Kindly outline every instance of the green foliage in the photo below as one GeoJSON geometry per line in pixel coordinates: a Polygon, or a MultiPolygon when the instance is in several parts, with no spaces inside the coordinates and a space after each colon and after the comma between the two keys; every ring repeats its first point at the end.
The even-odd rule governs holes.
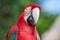
{"type": "Polygon", "coordinates": [[[56,17],[56,15],[53,15],[50,13],[51,14],[47,13],[43,12],[43,14],[42,12],[39,20],[37,24],[37,28],[40,35],[50,28],[50,26],[54,21],[56,17]]]}

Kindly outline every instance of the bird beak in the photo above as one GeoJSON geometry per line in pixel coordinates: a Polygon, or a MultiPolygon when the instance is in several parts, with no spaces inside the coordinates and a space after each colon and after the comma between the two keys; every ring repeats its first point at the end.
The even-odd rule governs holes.
{"type": "Polygon", "coordinates": [[[37,22],[39,18],[39,12],[40,12],[39,8],[34,8],[32,11],[30,16],[28,17],[27,22],[31,25],[35,25],[37,22]]]}
{"type": "Polygon", "coordinates": [[[27,21],[29,25],[34,25],[35,23],[34,24],[34,19],[32,15],[32,14],[28,17],[27,21]]]}
{"type": "Polygon", "coordinates": [[[35,7],[32,11],[32,15],[34,19],[35,24],[36,24],[39,18],[40,13],[40,9],[36,7],[36,9],[35,7]]]}

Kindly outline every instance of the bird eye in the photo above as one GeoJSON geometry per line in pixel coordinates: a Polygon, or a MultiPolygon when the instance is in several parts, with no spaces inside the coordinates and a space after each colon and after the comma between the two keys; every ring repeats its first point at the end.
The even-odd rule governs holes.
{"type": "Polygon", "coordinates": [[[28,10],[28,8],[25,9],[28,10]]]}
{"type": "Polygon", "coordinates": [[[26,13],[30,13],[31,9],[31,7],[27,7],[25,10],[26,13]]]}
{"type": "Polygon", "coordinates": [[[28,12],[30,10],[27,8],[26,7],[25,12],[28,12]]]}

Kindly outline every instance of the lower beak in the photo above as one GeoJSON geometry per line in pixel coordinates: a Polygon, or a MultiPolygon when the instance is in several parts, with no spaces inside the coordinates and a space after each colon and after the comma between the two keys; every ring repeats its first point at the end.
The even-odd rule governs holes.
{"type": "Polygon", "coordinates": [[[27,20],[28,24],[30,25],[34,25],[35,24],[34,19],[32,15],[30,15],[27,20]]]}

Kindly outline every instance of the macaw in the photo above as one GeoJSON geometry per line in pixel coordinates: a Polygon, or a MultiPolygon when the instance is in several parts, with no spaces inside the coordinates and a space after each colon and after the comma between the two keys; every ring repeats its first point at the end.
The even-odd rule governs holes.
{"type": "Polygon", "coordinates": [[[39,18],[39,15],[41,11],[41,7],[37,4],[31,4],[26,7],[25,8],[22,12],[20,18],[19,16],[18,23],[17,24],[12,26],[8,32],[6,36],[6,40],[10,40],[9,39],[12,33],[14,33],[15,30],[16,32],[16,38],[14,39],[19,40],[40,40],[40,38],[37,31],[36,26],[36,24],[39,18]]]}
{"type": "Polygon", "coordinates": [[[60,40],[60,15],[58,16],[57,17],[53,24],[52,24],[50,29],[44,33],[43,34],[41,38],[43,39],[41,40],[60,40]]]}

